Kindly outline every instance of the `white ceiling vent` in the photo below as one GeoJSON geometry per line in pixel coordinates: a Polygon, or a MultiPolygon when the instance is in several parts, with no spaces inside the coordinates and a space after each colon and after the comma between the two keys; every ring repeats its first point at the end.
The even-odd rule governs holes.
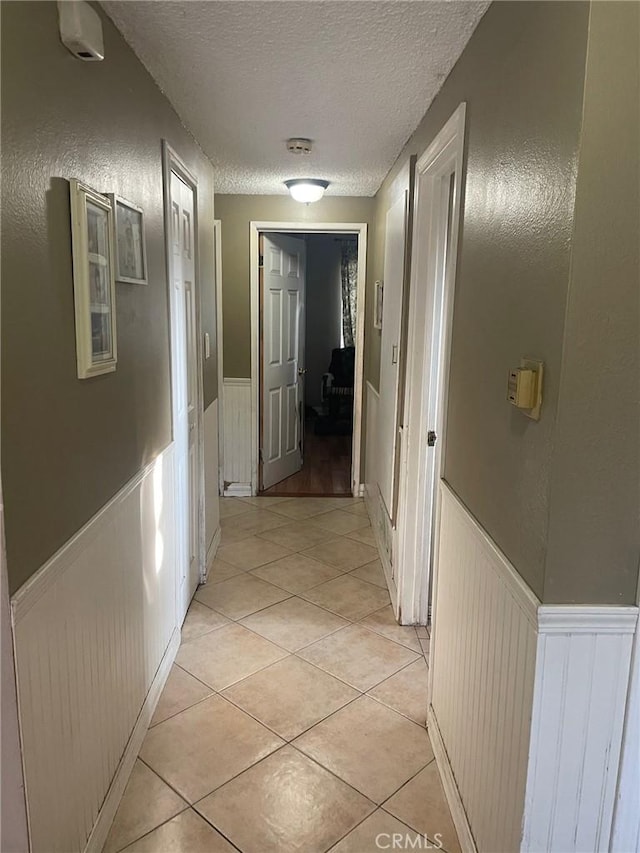
{"type": "Polygon", "coordinates": [[[311,153],[312,147],[312,140],[305,138],[289,138],[286,144],[287,150],[291,153],[301,155],[307,155],[311,153]]]}

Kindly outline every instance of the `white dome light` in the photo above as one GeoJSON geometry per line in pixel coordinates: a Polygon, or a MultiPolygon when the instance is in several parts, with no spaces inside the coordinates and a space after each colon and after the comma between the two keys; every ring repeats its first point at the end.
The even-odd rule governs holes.
{"type": "Polygon", "coordinates": [[[301,179],[292,179],[284,182],[288,189],[293,199],[302,203],[311,203],[320,200],[329,184],[329,182],[325,180],[306,178],[301,179]]]}

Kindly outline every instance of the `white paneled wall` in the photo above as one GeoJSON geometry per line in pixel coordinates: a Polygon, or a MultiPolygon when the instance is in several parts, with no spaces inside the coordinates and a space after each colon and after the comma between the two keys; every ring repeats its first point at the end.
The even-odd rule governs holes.
{"type": "Polygon", "coordinates": [[[524,802],[536,654],[536,619],[537,599],[446,485],[441,486],[440,543],[434,594],[435,619],[431,653],[431,686],[429,720],[433,738],[443,744],[464,813],[453,811],[461,835],[465,837],[463,814],[465,813],[478,851],[515,851],[519,849],[524,802]]]}
{"type": "MultiPolygon", "coordinates": [[[[532,853],[539,851],[578,853],[609,850],[629,677],[632,641],[637,619],[637,608],[601,606],[547,606],[540,607],[538,617],[538,645],[530,753],[522,850],[532,853]]],[[[637,775],[640,756],[636,754],[634,764],[637,775]]],[[[635,848],[616,848],[621,853],[635,848]]],[[[640,802],[636,801],[635,811],[640,810],[640,802]]]]}
{"type": "Polygon", "coordinates": [[[152,706],[177,646],[176,614],[174,449],[172,445],[135,478],[81,530],[18,592],[12,601],[19,700],[32,853],[73,853],[84,850],[91,835],[90,849],[100,850],[137,749],[135,739],[143,736],[152,706]]]}
{"type": "Polygon", "coordinates": [[[223,430],[224,452],[223,456],[225,491],[225,495],[251,495],[252,425],[251,380],[242,378],[225,378],[223,388],[223,430]]]}
{"type": "Polygon", "coordinates": [[[365,486],[371,486],[378,483],[377,475],[378,421],[379,394],[368,380],[365,387],[365,486]]]}
{"type": "Polygon", "coordinates": [[[636,624],[631,670],[621,757],[621,765],[615,809],[611,850],[620,853],[624,851],[640,851],[640,628],[636,624]]]}
{"type": "Polygon", "coordinates": [[[207,568],[215,555],[220,536],[219,491],[219,466],[218,425],[219,410],[218,401],[214,400],[205,411],[203,416],[205,485],[205,535],[207,555],[207,568]]]}
{"type": "MultiPolygon", "coordinates": [[[[622,735],[630,683],[631,650],[638,617],[638,607],[542,605],[501,552],[445,483],[441,483],[438,555],[436,561],[428,720],[432,742],[463,849],[531,853],[583,853],[590,850],[628,853],[636,848],[612,844],[614,807],[620,764],[622,735]]],[[[637,754],[631,758],[629,777],[619,795],[621,812],[620,834],[637,835],[638,801],[628,809],[629,798],[637,797],[637,754]]],[[[627,726],[632,750],[635,733],[627,726]]],[[[634,713],[631,703],[626,717],[634,713]]]]}

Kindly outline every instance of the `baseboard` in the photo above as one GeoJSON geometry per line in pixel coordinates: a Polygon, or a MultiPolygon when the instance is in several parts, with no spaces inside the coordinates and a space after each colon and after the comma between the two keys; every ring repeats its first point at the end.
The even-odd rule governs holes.
{"type": "Polygon", "coordinates": [[[221,527],[218,526],[207,551],[206,559],[205,574],[203,581],[204,582],[208,581],[209,571],[214,560],[221,541],[221,527]]]}
{"type": "Polygon", "coordinates": [[[223,497],[252,497],[252,491],[251,482],[245,483],[229,483],[225,484],[223,497]]]}
{"type": "Polygon", "coordinates": [[[395,617],[399,618],[397,587],[393,575],[393,571],[388,549],[385,541],[382,516],[383,510],[381,496],[377,484],[365,484],[363,487],[365,503],[370,520],[377,548],[387,584],[395,617]]]}
{"type": "Polygon", "coordinates": [[[180,644],[180,631],[176,628],[147,695],[115,775],[112,781],[85,848],[85,853],[101,853],[125,789],[149,726],[159,699],[170,672],[180,644]]]}
{"type": "Polygon", "coordinates": [[[449,760],[442,736],[432,707],[429,705],[427,712],[427,727],[430,740],[451,814],[461,847],[462,853],[477,853],[477,849],[449,760]]]}

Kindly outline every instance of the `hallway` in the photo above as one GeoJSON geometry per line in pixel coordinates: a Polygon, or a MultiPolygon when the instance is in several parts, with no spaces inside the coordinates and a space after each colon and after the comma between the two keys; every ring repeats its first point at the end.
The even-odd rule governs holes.
{"type": "Polygon", "coordinates": [[[353,499],[230,498],[221,500],[222,542],[207,585],[199,589],[183,626],[182,643],[103,851],[147,851],[151,853],[212,853],[231,851],[366,853],[391,848],[393,832],[413,840],[416,850],[440,846],[450,853],[460,850],[425,727],[427,630],[396,625],[363,500],[353,499]]]}

